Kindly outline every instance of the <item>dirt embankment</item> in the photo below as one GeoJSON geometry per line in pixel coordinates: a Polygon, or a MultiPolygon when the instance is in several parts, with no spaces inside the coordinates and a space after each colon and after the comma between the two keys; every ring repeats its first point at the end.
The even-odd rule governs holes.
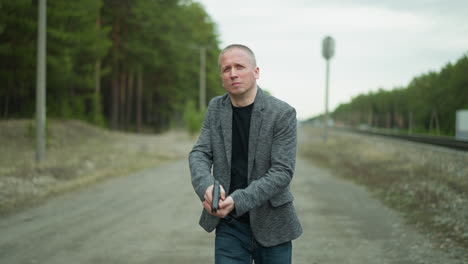
{"type": "Polygon", "coordinates": [[[36,164],[35,159],[34,122],[29,120],[0,121],[0,214],[10,212],[16,208],[40,201],[49,196],[84,186],[106,178],[125,175],[135,171],[154,166],[165,161],[186,156],[193,141],[185,132],[173,132],[160,135],[143,135],[113,132],[91,126],[81,121],[67,120],[49,120],[48,129],[46,160],[40,164],[36,164]]]}
{"type": "Polygon", "coordinates": [[[388,206],[403,213],[406,219],[424,233],[428,235],[439,247],[448,251],[454,256],[468,260],[468,175],[460,175],[460,170],[455,174],[452,166],[440,166],[439,162],[448,158],[451,164],[456,164],[468,158],[468,153],[447,150],[447,149],[381,137],[374,137],[333,130],[330,134],[329,139],[326,143],[321,139],[322,129],[306,126],[302,126],[301,131],[301,144],[298,149],[303,156],[311,158],[325,166],[333,168],[341,176],[352,180],[367,187],[381,200],[388,206]]]}

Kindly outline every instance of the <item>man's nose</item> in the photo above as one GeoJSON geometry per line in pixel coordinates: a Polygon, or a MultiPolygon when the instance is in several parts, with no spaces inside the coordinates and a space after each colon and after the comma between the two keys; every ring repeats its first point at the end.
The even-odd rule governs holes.
{"type": "Polygon", "coordinates": [[[233,78],[239,77],[238,76],[237,71],[234,69],[232,69],[230,73],[230,77],[233,78]]]}

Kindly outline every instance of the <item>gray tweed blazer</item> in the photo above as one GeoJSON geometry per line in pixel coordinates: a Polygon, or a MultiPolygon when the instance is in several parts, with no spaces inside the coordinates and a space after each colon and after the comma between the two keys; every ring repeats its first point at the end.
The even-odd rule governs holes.
{"type": "MultiPolygon", "coordinates": [[[[251,228],[255,239],[262,245],[268,247],[280,244],[298,238],[302,233],[302,229],[293,205],[294,199],[289,187],[294,173],[297,141],[297,123],[295,109],[286,103],[266,94],[258,87],[252,114],[249,135],[248,174],[248,188],[234,191],[231,195],[235,203],[236,212],[239,216],[249,211],[251,228]]],[[[215,177],[228,193],[230,185],[232,139],[232,109],[230,97],[226,94],[212,99],[209,104],[200,135],[189,156],[192,184],[196,193],[202,202],[207,187],[213,184],[215,177]]],[[[220,219],[209,214],[203,209],[199,224],[209,233],[215,229],[220,219]]]]}

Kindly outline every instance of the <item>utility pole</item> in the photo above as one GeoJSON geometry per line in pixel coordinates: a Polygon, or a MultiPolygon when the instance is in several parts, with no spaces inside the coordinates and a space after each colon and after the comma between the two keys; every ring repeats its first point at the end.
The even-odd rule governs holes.
{"type": "Polygon", "coordinates": [[[46,145],[45,142],[46,131],[45,127],[46,123],[46,88],[45,90],[46,82],[46,0],[39,0],[38,17],[38,34],[37,55],[36,98],[36,162],[38,163],[42,162],[45,158],[46,145]]]}
{"type": "Polygon", "coordinates": [[[323,137],[324,141],[327,141],[328,135],[328,127],[329,117],[328,108],[329,86],[329,63],[330,59],[334,56],[335,43],[333,38],[329,36],[328,36],[323,39],[322,44],[322,54],[323,56],[326,60],[326,77],[325,98],[325,111],[324,128],[324,132],[323,137]]]}
{"type": "Polygon", "coordinates": [[[204,47],[200,47],[200,70],[199,91],[199,107],[201,113],[206,106],[206,48],[204,47]]]}
{"type": "MultiPolygon", "coordinates": [[[[98,124],[101,109],[100,104],[101,84],[101,60],[100,58],[96,60],[95,67],[95,90],[93,108],[94,106],[94,120],[95,124],[98,124]]],[[[101,23],[100,10],[99,12],[96,19],[96,27],[98,31],[99,33],[101,29],[101,23]]]]}

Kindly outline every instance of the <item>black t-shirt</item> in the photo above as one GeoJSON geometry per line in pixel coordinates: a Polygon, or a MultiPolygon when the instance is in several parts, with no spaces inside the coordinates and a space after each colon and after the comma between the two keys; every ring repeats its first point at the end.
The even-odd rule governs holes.
{"type": "MultiPolygon", "coordinates": [[[[231,178],[230,193],[231,193],[238,189],[245,189],[248,185],[248,158],[249,134],[251,115],[253,107],[253,103],[244,107],[238,107],[232,106],[233,111],[232,126],[232,146],[231,169],[231,178]]],[[[249,215],[246,213],[237,219],[243,222],[249,223],[249,215]]]]}

